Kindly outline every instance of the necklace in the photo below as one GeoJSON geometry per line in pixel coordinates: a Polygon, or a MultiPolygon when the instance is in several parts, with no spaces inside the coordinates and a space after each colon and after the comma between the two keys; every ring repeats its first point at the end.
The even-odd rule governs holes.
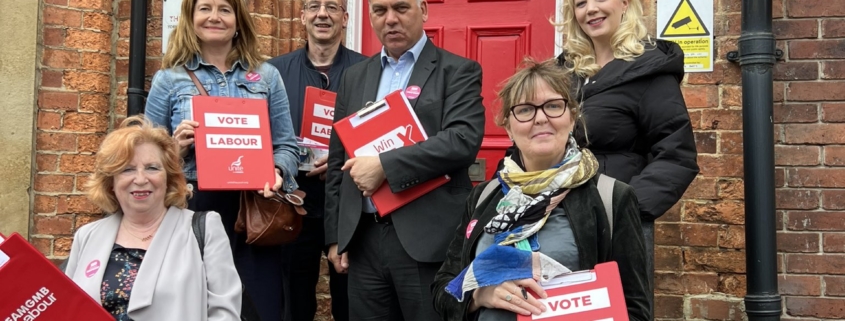
{"type": "Polygon", "coordinates": [[[155,232],[155,231],[144,237],[140,237],[133,233],[124,225],[124,229],[127,233],[136,238],[142,241],[142,242],[146,242],[152,238],[155,232]]]}

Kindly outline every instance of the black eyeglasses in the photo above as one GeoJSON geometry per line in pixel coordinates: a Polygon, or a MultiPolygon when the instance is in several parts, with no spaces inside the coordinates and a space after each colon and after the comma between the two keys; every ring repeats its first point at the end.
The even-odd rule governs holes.
{"type": "Polygon", "coordinates": [[[304,9],[311,13],[315,13],[319,12],[321,7],[325,7],[326,11],[330,14],[336,14],[344,11],[343,6],[335,3],[328,3],[322,4],[318,2],[312,2],[305,5],[304,9]]]}
{"type": "Polygon", "coordinates": [[[542,109],[547,118],[557,118],[563,116],[567,110],[568,100],[561,98],[555,98],[557,99],[552,99],[545,102],[540,106],[526,103],[516,105],[510,108],[510,110],[515,119],[520,122],[529,122],[535,119],[538,109],[542,109]]]}

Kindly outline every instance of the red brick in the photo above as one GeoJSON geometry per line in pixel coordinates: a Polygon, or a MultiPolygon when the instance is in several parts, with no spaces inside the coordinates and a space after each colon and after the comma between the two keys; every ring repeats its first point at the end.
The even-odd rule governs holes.
{"type": "Polygon", "coordinates": [[[845,49],[845,39],[838,39],[834,40],[795,40],[789,41],[789,59],[809,59],[832,58],[841,58],[845,49]]]}
{"type": "Polygon", "coordinates": [[[822,79],[845,79],[845,61],[825,61],[822,65],[822,79]]]}
{"type": "Polygon", "coordinates": [[[778,275],[778,292],[782,295],[818,296],[821,295],[821,278],[817,276],[787,275],[778,275]]]}
{"type": "Polygon", "coordinates": [[[58,162],[58,155],[52,154],[36,153],[36,172],[52,172],[56,171],[58,162]]]}
{"type": "Polygon", "coordinates": [[[107,94],[110,93],[111,85],[111,80],[109,75],[107,74],[83,71],[68,71],[64,73],[63,81],[68,89],[75,90],[82,92],[94,92],[107,94]]]}
{"type": "Polygon", "coordinates": [[[43,87],[62,88],[63,75],[61,71],[43,70],[41,72],[41,86],[43,87]]]}
{"type": "Polygon", "coordinates": [[[30,240],[30,244],[34,247],[41,253],[46,256],[52,256],[52,249],[53,239],[47,238],[34,237],[30,240]]]}
{"type": "Polygon", "coordinates": [[[723,179],[718,182],[718,197],[723,200],[744,200],[744,182],[740,179],[723,179]]]}
{"type": "Polygon", "coordinates": [[[59,50],[46,48],[43,53],[42,62],[46,67],[65,69],[74,69],[80,67],[80,55],[78,52],[69,50],[59,50]]]}
{"type": "Polygon", "coordinates": [[[693,130],[699,130],[703,129],[701,125],[701,110],[688,110],[691,124],[693,130]]]}
{"type": "Polygon", "coordinates": [[[825,165],[830,166],[845,166],[845,146],[840,145],[836,146],[824,146],[824,161],[825,165]]]}
{"type": "Polygon", "coordinates": [[[683,245],[688,246],[711,247],[717,246],[718,240],[718,225],[708,224],[681,224],[681,236],[683,241],[683,245]]]}
{"type": "Polygon", "coordinates": [[[116,18],[119,19],[129,19],[131,14],[131,0],[118,0],[118,9],[116,14],[116,18]]]}
{"type": "Polygon", "coordinates": [[[72,243],[73,238],[69,237],[59,237],[54,239],[53,246],[53,256],[61,257],[65,257],[69,255],[72,243]]]}
{"type": "Polygon", "coordinates": [[[96,214],[100,213],[99,208],[94,205],[88,200],[86,196],[78,195],[70,195],[66,196],[58,197],[57,213],[63,214],[66,213],[71,213],[96,214]]]}
{"type": "Polygon", "coordinates": [[[110,15],[96,12],[86,12],[83,17],[83,28],[88,29],[92,29],[97,31],[101,31],[109,33],[113,30],[113,23],[110,15]]]}
{"type": "Polygon", "coordinates": [[[67,37],[65,40],[65,45],[70,48],[89,50],[96,50],[104,52],[109,52],[111,49],[111,38],[109,33],[85,30],[67,29],[67,37]]]}
{"type": "Polygon", "coordinates": [[[46,46],[63,46],[66,35],[66,30],[63,28],[52,28],[44,27],[42,37],[43,44],[46,46]]]}
{"type": "Polygon", "coordinates": [[[111,69],[110,64],[111,58],[112,58],[110,54],[95,53],[91,52],[83,53],[82,60],[82,68],[86,70],[107,72],[111,69]]]}
{"type": "Polygon", "coordinates": [[[776,189],[775,194],[776,205],[778,209],[802,209],[806,210],[819,208],[820,204],[819,191],[815,190],[789,189],[776,189]]]}
{"type": "Polygon", "coordinates": [[[86,184],[90,178],[90,174],[83,173],[81,174],[77,174],[76,177],[76,190],[79,192],[85,192],[86,188],[86,184]]]}
{"type": "Polygon", "coordinates": [[[109,12],[111,11],[111,1],[107,0],[68,0],[68,5],[74,7],[89,9],[103,10],[109,12]]]}
{"type": "Polygon", "coordinates": [[[775,82],[773,85],[773,101],[776,102],[782,102],[784,101],[785,93],[785,84],[782,82],[775,82]]]}
{"type": "Polygon", "coordinates": [[[717,151],[717,136],[716,132],[711,131],[705,132],[697,132],[699,131],[693,133],[696,144],[696,150],[698,153],[715,154],[717,151]]]}
{"type": "Polygon", "coordinates": [[[679,202],[674,205],[655,221],[663,223],[676,222],[680,222],[680,215],[682,204],[679,202]]]}
{"type": "Polygon", "coordinates": [[[724,223],[727,224],[744,224],[744,206],[742,202],[734,201],[722,201],[698,203],[698,202],[685,201],[684,210],[684,220],[688,222],[724,223]]]}
{"type": "Polygon", "coordinates": [[[726,154],[722,155],[705,155],[698,155],[698,160],[697,162],[700,168],[700,175],[707,177],[742,177],[743,173],[743,166],[742,155],[730,155],[726,154]]]}
{"type": "Polygon", "coordinates": [[[726,298],[690,298],[690,308],[691,314],[689,318],[712,320],[732,320],[739,321],[743,320],[744,313],[742,310],[742,305],[739,299],[726,298]]]}
{"type": "Polygon", "coordinates": [[[711,130],[742,130],[742,114],[741,110],[719,110],[707,109],[702,111],[702,123],[711,130]]]}
{"type": "Polygon", "coordinates": [[[103,215],[97,214],[95,215],[76,215],[76,221],[75,219],[76,229],[82,228],[81,227],[92,222],[94,222],[103,218],[103,215]]]}
{"type": "Polygon", "coordinates": [[[811,254],[787,254],[787,271],[791,273],[816,274],[834,274],[838,275],[845,274],[845,255],[839,254],[828,254],[821,255],[811,254]]]}
{"type": "Polygon", "coordinates": [[[822,20],[822,33],[824,38],[840,38],[845,37],[845,19],[832,19],[828,18],[822,20]]]}
{"type": "Polygon", "coordinates": [[[841,218],[845,217],[845,212],[835,212],[831,211],[817,212],[811,212],[793,211],[788,213],[788,229],[793,230],[818,231],[834,231],[845,230],[845,221],[841,218]]]}
{"type": "Polygon", "coordinates": [[[80,134],[78,138],[78,142],[79,152],[95,152],[99,150],[99,147],[105,137],[105,134],[80,134]]]}
{"type": "Polygon", "coordinates": [[[69,113],[65,115],[64,123],[64,127],[66,130],[80,132],[106,132],[108,129],[108,122],[109,118],[108,115],[98,114],[74,113],[69,113]]]}
{"type": "Polygon", "coordinates": [[[825,285],[825,296],[845,296],[845,277],[835,276],[823,276],[823,282],[825,285]]]}
{"type": "MultiPolygon", "coordinates": [[[[790,101],[815,101],[838,100],[845,100],[845,90],[841,90],[845,87],[845,81],[825,81],[821,82],[791,82],[787,90],[787,96],[790,101]]],[[[843,42],[843,50],[845,50],[845,42],[843,42]]]]}
{"type": "Polygon", "coordinates": [[[839,1],[819,0],[786,0],[786,11],[790,18],[803,17],[824,17],[845,16],[845,7],[839,1]]]}
{"type": "Polygon", "coordinates": [[[812,317],[830,319],[845,319],[845,299],[812,298],[802,297],[787,297],[785,300],[786,313],[792,316],[808,317],[812,317]]]}
{"type": "Polygon", "coordinates": [[[72,28],[81,26],[82,14],[80,11],[76,10],[62,8],[54,6],[47,5],[43,7],[42,16],[42,20],[45,25],[68,27],[72,28]]]}
{"type": "Polygon", "coordinates": [[[657,271],[679,271],[682,266],[682,253],[680,248],[676,247],[655,246],[655,255],[654,253],[655,269],[657,271]]]}
{"type": "Polygon", "coordinates": [[[845,144],[845,124],[788,124],[783,126],[784,132],[784,142],[788,144],[845,144]]]}
{"type": "Polygon", "coordinates": [[[682,245],[680,233],[680,224],[672,223],[658,223],[655,227],[654,243],[660,245],[674,246],[678,246],[682,245]]]}
{"type": "MultiPolygon", "coordinates": [[[[251,12],[258,14],[262,14],[275,15],[277,12],[277,8],[285,8],[284,12],[279,16],[286,17],[290,17],[294,16],[294,12],[292,6],[294,1],[287,2],[283,1],[265,0],[255,0],[250,2],[249,8],[251,12]]],[[[298,18],[298,12],[296,16],[298,18]]]]}
{"type": "Polygon", "coordinates": [[[845,122],[845,103],[822,103],[822,111],[823,115],[822,120],[825,122],[845,122]]]}
{"type": "Polygon", "coordinates": [[[147,57],[160,57],[162,54],[162,45],[161,40],[148,40],[146,44],[146,49],[145,47],[147,57]]]}
{"type": "Polygon", "coordinates": [[[655,273],[655,289],[661,293],[666,294],[708,294],[716,290],[718,286],[718,275],[713,273],[685,273],[669,272],[667,273],[655,273]]]}
{"type": "Polygon", "coordinates": [[[73,176],[65,175],[43,174],[37,174],[34,181],[34,188],[36,192],[71,192],[73,188],[73,176]]]}
{"type": "Polygon", "coordinates": [[[36,127],[40,130],[57,130],[61,129],[62,125],[62,116],[60,112],[39,111],[37,115],[37,122],[36,127]]]}
{"type": "Polygon", "coordinates": [[[803,233],[781,232],[777,232],[777,242],[778,252],[816,253],[820,251],[820,237],[819,233],[803,233]]]}
{"type": "Polygon", "coordinates": [[[72,234],[72,221],[73,223],[72,215],[35,215],[33,220],[34,230],[33,228],[34,234],[61,235],[65,235],[72,234]]]}
{"type": "Polygon", "coordinates": [[[67,4],[67,0],[45,0],[44,3],[49,4],[61,6],[66,6],[67,4]]]}
{"type": "Polygon", "coordinates": [[[719,228],[718,235],[718,247],[722,248],[731,249],[745,249],[745,234],[744,227],[739,225],[723,225],[719,228]]]}
{"type": "Polygon", "coordinates": [[[69,154],[65,154],[61,156],[60,163],[60,171],[67,173],[75,173],[86,172],[88,173],[93,172],[95,159],[95,155],[69,154]]]}
{"type": "Polygon", "coordinates": [[[105,114],[109,112],[109,99],[108,95],[96,94],[81,94],[80,97],[79,110],[85,112],[89,112],[105,114]]]}
{"type": "Polygon", "coordinates": [[[680,319],[684,317],[684,300],[683,296],[655,295],[654,316],[662,319],[671,318],[680,319]]]}
{"type": "Polygon", "coordinates": [[[682,91],[687,108],[699,108],[714,107],[718,106],[718,92],[716,87],[710,86],[683,86],[682,91]]]}
{"type": "MultiPolygon", "coordinates": [[[[772,21],[772,30],[777,40],[803,38],[818,38],[818,21],[815,19],[803,19],[799,20],[791,19],[789,20],[776,20],[772,21]]],[[[779,63],[775,66],[781,65],[783,63],[779,63]]]]}
{"type": "Polygon", "coordinates": [[[826,253],[845,253],[845,234],[841,233],[823,233],[823,251],[826,253]]]}
{"type": "Polygon", "coordinates": [[[745,255],[744,251],[709,248],[690,248],[684,250],[684,271],[728,272],[741,273],[745,273],[745,255]]]}
{"type": "Polygon", "coordinates": [[[50,133],[40,132],[36,134],[36,149],[44,151],[68,151],[75,152],[77,147],[76,136],[77,135],[65,133],[50,133]]]}
{"type": "MultiPolygon", "coordinates": [[[[726,107],[742,107],[742,91],[740,86],[722,86],[721,101],[721,106],[726,107]]],[[[706,128],[709,127],[709,123],[702,123],[706,128]]]]}
{"type": "Polygon", "coordinates": [[[720,139],[719,148],[719,152],[723,154],[743,154],[743,141],[742,132],[738,131],[721,131],[719,134],[720,139]]]}
{"type": "Polygon", "coordinates": [[[745,275],[741,274],[729,274],[723,273],[719,275],[719,285],[717,291],[723,293],[737,297],[746,297],[747,280],[745,275]]]}
{"type": "Polygon", "coordinates": [[[775,165],[780,166],[807,166],[820,165],[821,148],[818,146],[796,145],[776,145],[774,150],[775,154],[775,165]]]}
{"type": "Polygon", "coordinates": [[[714,85],[727,84],[736,85],[741,82],[741,71],[738,65],[726,61],[716,62],[713,65],[713,72],[693,73],[687,73],[687,84],[692,85],[714,85]]]}
{"type": "Polygon", "coordinates": [[[53,110],[57,109],[69,111],[76,111],[78,107],[79,96],[77,93],[69,92],[46,91],[42,90],[39,94],[38,101],[38,107],[41,109],[53,110]]]}
{"type": "Polygon", "coordinates": [[[845,190],[822,190],[822,200],[823,208],[829,210],[841,210],[845,209],[845,190]]]}
{"type": "Polygon", "coordinates": [[[741,31],[741,13],[724,13],[719,15],[721,19],[714,21],[715,25],[713,30],[714,36],[718,38],[724,36],[732,36],[739,35],[741,31]]]}
{"type": "Polygon", "coordinates": [[[808,123],[817,122],[819,118],[818,105],[816,104],[782,104],[778,103],[773,105],[773,119],[774,123],[808,123]]]}
{"type": "Polygon", "coordinates": [[[34,198],[34,214],[51,214],[56,211],[57,203],[57,199],[55,196],[51,196],[36,194],[34,198]]]}
{"type": "Polygon", "coordinates": [[[773,71],[773,79],[778,80],[790,81],[793,80],[813,80],[818,79],[819,73],[818,62],[781,62],[776,64],[775,65],[773,71]]]}
{"type": "Polygon", "coordinates": [[[819,187],[838,188],[845,187],[845,171],[838,169],[816,168],[792,168],[787,171],[789,187],[819,187]]]}
{"type": "Polygon", "coordinates": [[[713,200],[718,199],[717,192],[717,187],[716,180],[713,178],[696,177],[687,189],[684,195],[684,198],[691,199],[697,199],[701,200],[705,199],[709,199],[713,200]]]}

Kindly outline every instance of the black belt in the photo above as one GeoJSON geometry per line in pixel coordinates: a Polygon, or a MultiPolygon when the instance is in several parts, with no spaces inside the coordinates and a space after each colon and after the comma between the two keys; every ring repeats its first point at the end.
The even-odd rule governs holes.
{"type": "Polygon", "coordinates": [[[389,215],[382,217],[377,213],[370,213],[362,212],[362,217],[366,217],[369,216],[373,217],[375,223],[380,224],[384,224],[389,225],[393,224],[391,216],[389,215]]]}

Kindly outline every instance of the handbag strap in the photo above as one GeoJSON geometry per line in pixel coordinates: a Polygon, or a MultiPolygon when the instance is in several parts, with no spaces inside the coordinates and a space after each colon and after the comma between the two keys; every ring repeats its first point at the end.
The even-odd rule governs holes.
{"type": "Polygon", "coordinates": [[[186,68],[185,69],[186,71],[190,77],[202,96],[208,96],[207,92],[198,79],[193,71],[186,68]]]}
{"type": "Polygon", "coordinates": [[[199,211],[193,213],[192,220],[192,229],[195,237],[197,241],[201,256],[204,261],[205,234],[206,221],[206,217],[207,211],[199,211]]]}

